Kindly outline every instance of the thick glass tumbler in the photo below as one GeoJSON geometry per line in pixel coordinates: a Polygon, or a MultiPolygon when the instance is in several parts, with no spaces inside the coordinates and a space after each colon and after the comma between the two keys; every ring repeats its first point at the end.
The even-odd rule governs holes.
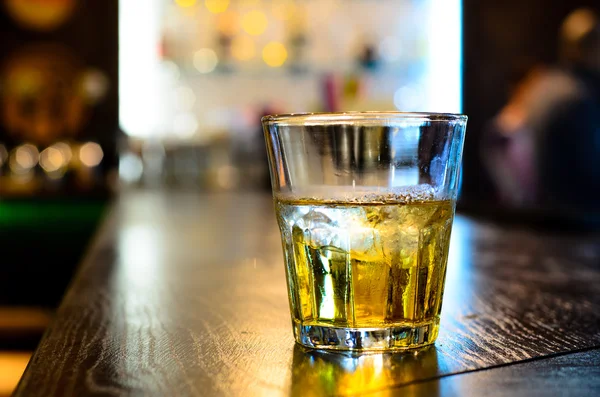
{"type": "Polygon", "coordinates": [[[281,230],[294,335],[298,343],[308,347],[339,350],[401,350],[424,346],[434,342],[438,334],[451,228],[454,214],[463,144],[467,119],[465,115],[385,112],[360,112],[356,113],[305,114],[267,116],[262,119],[266,140],[277,218],[281,230]]]}

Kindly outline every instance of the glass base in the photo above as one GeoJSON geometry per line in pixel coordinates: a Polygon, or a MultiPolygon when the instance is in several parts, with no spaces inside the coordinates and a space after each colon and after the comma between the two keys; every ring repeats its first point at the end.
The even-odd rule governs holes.
{"type": "Polygon", "coordinates": [[[294,335],[297,343],[309,348],[324,349],[328,350],[365,352],[370,351],[378,352],[395,351],[401,351],[423,347],[434,343],[438,335],[439,327],[439,318],[430,322],[417,324],[409,326],[400,326],[376,328],[344,328],[328,326],[294,324],[294,335]]]}

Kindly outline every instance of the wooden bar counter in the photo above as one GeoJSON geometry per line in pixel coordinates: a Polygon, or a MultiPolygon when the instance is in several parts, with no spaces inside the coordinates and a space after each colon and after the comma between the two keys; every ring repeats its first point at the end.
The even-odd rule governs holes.
{"type": "Polygon", "coordinates": [[[116,201],[67,292],[58,311],[32,359],[14,395],[19,396],[301,396],[358,395],[447,396],[501,396],[600,395],[600,235],[546,232],[479,221],[458,215],[453,230],[439,339],[434,346],[416,353],[353,356],[305,350],[293,343],[280,239],[270,196],[257,194],[212,194],[144,192],[124,192],[116,201]]]}

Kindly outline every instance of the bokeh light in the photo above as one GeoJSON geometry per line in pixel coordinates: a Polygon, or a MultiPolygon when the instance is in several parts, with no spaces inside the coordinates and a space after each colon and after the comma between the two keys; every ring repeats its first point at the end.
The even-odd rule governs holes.
{"type": "Polygon", "coordinates": [[[212,72],[216,67],[218,63],[218,58],[214,50],[207,48],[202,48],[195,53],[193,58],[193,62],[194,66],[199,72],[204,74],[212,72]]]}
{"type": "Polygon", "coordinates": [[[129,183],[134,183],[138,181],[142,177],[144,169],[143,163],[141,159],[135,154],[129,152],[124,154],[120,157],[119,164],[119,176],[122,181],[129,183]]]}
{"type": "Polygon", "coordinates": [[[79,158],[82,164],[88,167],[94,167],[100,164],[102,160],[104,154],[102,149],[98,143],[92,142],[88,142],[81,146],[79,150],[79,158]]]}
{"type": "Polygon", "coordinates": [[[287,51],[284,45],[278,42],[271,42],[265,46],[262,53],[263,59],[266,64],[271,67],[278,67],[282,66],[285,62],[287,58],[287,51]]]}
{"type": "Polygon", "coordinates": [[[238,0],[239,5],[245,7],[253,7],[258,6],[260,5],[262,1],[260,0],[238,0]]]}
{"type": "Polygon", "coordinates": [[[60,151],[65,159],[65,163],[67,164],[71,161],[72,157],[72,151],[70,145],[64,142],[57,142],[59,143],[55,143],[52,147],[60,151]]]}
{"type": "Polygon", "coordinates": [[[223,34],[230,36],[234,35],[238,33],[240,29],[239,15],[233,11],[228,11],[219,15],[217,22],[217,29],[223,34]]]}
{"type": "Polygon", "coordinates": [[[173,121],[173,132],[181,138],[188,138],[194,135],[198,128],[198,123],[194,114],[187,112],[189,113],[183,113],[176,116],[173,121]]]}
{"type": "Polygon", "coordinates": [[[231,48],[231,52],[234,57],[239,60],[244,61],[252,59],[255,55],[256,50],[255,48],[255,44],[252,38],[244,35],[239,35],[234,38],[232,42],[231,48]]]}
{"type": "Polygon", "coordinates": [[[175,0],[176,4],[180,6],[185,8],[193,6],[196,4],[197,0],[175,0]]]}
{"type": "Polygon", "coordinates": [[[226,11],[229,5],[230,0],[205,0],[205,5],[208,11],[215,14],[222,13],[226,11]]]}
{"type": "Polygon", "coordinates": [[[40,155],[39,163],[42,169],[48,173],[53,173],[59,170],[65,166],[67,162],[62,152],[58,149],[53,146],[51,146],[42,151],[40,155]]]}
{"type": "Polygon", "coordinates": [[[265,32],[268,25],[268,21],[267,18],[263,12],[257,10],[253,10],[245,14],[242,18],[242,27],[248,34],[256,36],[260,35],[265,32]]]}
{"type": "Polygon", "coordinates": [[[18,173],[26,173],[37,165],[39,158],[39,152],[37,148],[33,145],[29,144],[25,144],[16,148],[10,157],[9,162],[9,166],[13,172],[18,173]]]}
{"type": "Polygon", "coordinates": [[[188,110],[192,109],[196,101],[196,96],[191,88],[186,86],[179,86],[175,91],[175,95],[176,105],[178,109],[183,110],[188,110]]]}
{"type": "Polygon", "coordinates": [[[99,70],[93,69],[88,69],[83,75],[81,81],[81,87],[83,96],[88,104],[95,104],[102,100],[106,95],[109,88],[109,80],[105,73],[99,70]]]}
{"type": "Polygon", "coordinates": [[[280,20],[285,21],[289,20],[293,16],[296,11],[296,6],[292,0],[272,0],[272,6],[271,11],[274,17],[280,20]]]}

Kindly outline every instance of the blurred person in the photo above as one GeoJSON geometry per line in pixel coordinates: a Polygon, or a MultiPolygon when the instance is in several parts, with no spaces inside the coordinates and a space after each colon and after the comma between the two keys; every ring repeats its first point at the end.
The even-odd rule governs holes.
{"type": "Polygon", "coordinates": [[[510,78],[509,101],[485,128],[482,144],[482,161],[496,189],[495,195],[497,200],[504,205],[510,207],[526,207],[532,205],[536,197],[537,185],[534,161],[533,138],[527,125],[526,120],[532,99],[532,89],[547,72],[547,68],[530,60],[519,60],[514,67],[510,78]]]}
{"type": "Polygon", "coordinates": [[[539,208],[569,217],[598,220],[600,212],[600,202],[593,192],[600,191],[600,20],[594,10],[580,9],[571,13],[564,21],[560,33],[560,64],[554,68],[532,67],[527,71],[517,84],[507,104],[494,119],[487,131],[483,143],[482,157],[503,203],[513,207],[539,208]]]}

